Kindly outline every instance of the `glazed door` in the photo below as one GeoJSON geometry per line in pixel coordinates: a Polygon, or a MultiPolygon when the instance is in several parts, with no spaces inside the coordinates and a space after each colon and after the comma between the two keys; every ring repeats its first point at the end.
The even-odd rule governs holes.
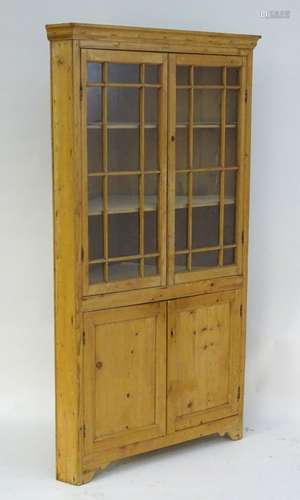
{"type": "Polygon", "coordinates": [[[240,291],[233,291],[223,293],[170,301],[168,307],[168,433],[195,426],[229,416],[237,413],[240,396],[239,381],[241,362],[241,349],[242,345],[241,332],[240,307],[241,301],[240,291]]]}
{"type": "Polygon", "coordinates": [[[101,450],[108,449],[160,436],[165,434],[166,378],[166,303],[158,303],[89,313],[85,315],[84,374],[84,395],[85,453],[88,455],[101,450]]]}
{"type": "Polygon", "coordinates": [[[82,151],[83,173],[83,281],[85,294],[134,289],[164,285],[166,281],[165,246],[166,221],[167,91],[167,55],[161,54],[117,51],[83,50],[82,55],[82,151]]]}
{"type": "Polygon", "coordinates": [[[169,100],[171,104],[169,110],[170,137],[169,146],[169,275],[169,283],[180,283],[204,278],[239,274],[241,269],[242,225],[242,198],[244,143],[245,73],[242,57],[203,55],[171,55],[169,66],[169,100]]]}

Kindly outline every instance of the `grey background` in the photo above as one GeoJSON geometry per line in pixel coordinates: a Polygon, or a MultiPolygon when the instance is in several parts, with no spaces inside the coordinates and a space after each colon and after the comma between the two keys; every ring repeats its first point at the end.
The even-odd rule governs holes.
{"type": "MultiPolygon", "coordinates": [[[[44,24],[70,21],[259,34],[263,36],[256,49],[254,60],[253,114],[248,324],[245,421],[249,436],[258,435],[253,448],[269,455],[266,429],[276,432],[285,425],[294,435],[299,431],[300,336],[299,279],[300,272],[299,189],[300,176],[299,159],[299,97],[300,80],[299,57],[300,45],[299,22],[300,7],[297,1],[285,3],[254,1],[245,3],[234,1],[154,0],[150,2],[133,0],[85,1],[53,0],[49,3],[30,0],[23,2],[11,1],[1,5],[0,151],[1,167],[0,196],[0,222],[1,234],[0,257],[0,329],[1,335],[0,358],[0,415],[3,455],[0,460],[0,475],[7,480],[7,498],[41,498],[39,493],[16,479],[31,477],[38,489],[42,477],[53,489],[48,498],[66,498],[65,491],[53,479],[53,427],[54,405],[52,231],[49,49],[44,24]],[[291,9],[291,19],[264,19],[259,16],[262,9],[291,9]]],[[[130,492],[131,499],[139,487],[130,483],[142,469],[142,459],[129,466],[128,489],[118,473],[108,472],[105,480],[94,483],[108,488],[104,496],[110,499],[109,486],[120,477],[123,493],[130,492]]],[[[170,460],[180,460],[181,453],[198,453],[203,467],[206,446],[213,457],[224,446],[213,441],[211,445],[187,445],[184,452],[170,452],[170,460]]],[[[218,474],[224,475],[225,485],[223,491],[206,489],[209,498],[242,498],[231,494],[233,490],[225,471],[228,463],[220,457],[218,474]]],[[[294,487],[288,496],[279,496],[276,469],[270,468],[269,484],[275,483],[278,498],[299,499],[299,489],[294,487]]],[[[70,498],[98,498],[95,490],[70,488],[70,498]]],[[[292,446],[295,459],[292,466],[285,460],[286,471],[299,470],[299,438],[292,446]]],[[[167,498],[170,492],[154,484],[151,493],[167,498]]],[[[198,489],[186,485],[186,498],[198,498],[198,489]]],[[[257,468],[256,484],[259,492],[268,475],[263,474],[261,479],[257,468]]],[[[168,469],[168,451],[158,455],[168,469]]],[[[185,483],[182,474],[182,481],[170,497],[175,498],[185,483]]],[[[149,474],[158,461],[148,458],[149,474]]],[[[226,443],[226,450],[239,450],[226,443]]],[[[197,484],[198,476],[196,469],[193,479],[197,484]]],[[[237,452],[237,462],[241,467],[241,458],[237,452]]],[[[155,473],[159,475],[162,468],[161,464],[155,473]]],[[[249,498],[245,490],[242,497],[249,498]]]]}

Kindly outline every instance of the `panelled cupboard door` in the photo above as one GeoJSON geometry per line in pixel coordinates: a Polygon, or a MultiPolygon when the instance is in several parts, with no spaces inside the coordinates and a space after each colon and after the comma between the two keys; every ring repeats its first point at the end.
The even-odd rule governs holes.
{"type": "Polygon", "coordinates": [[[168,433],[170,433],[238,413],[240,360],[242,346],[240,312],[241,296],[240,291],[232,291],[223,293],[170,301],[168,307],[168,433]]]}
{"type": "Polygon", "coordinates": [[[169,102],[173,104],[169,108],[169,193],[168,197],[169,211],[169,240],[168,277],[169,283],[182,283],[206,278],[239,274],[241,270],[242,224],[242,193],[243,181],[246,84],[245,58],[238,56],[196,55],[177,54],[169,56],[169,102]]]}
{"type": "Polygon", "coordinates": [[[158,53],[94,50],[82,50],[81,68],[82,108],[83,218],[83,282],[85,295],[165,285],[166,280],[165,236],[166,232],[167,95],[167,55],[158,53]]]}
{"type": "Polygon", "coordinates": [[[86,456],[95,452],[160,436],[165,434],[166,410],[166,302],[147,305],[135,306],[85,314],[84,322],[85,330],[83,390],[84,394],[85,452],[86,456]]]}

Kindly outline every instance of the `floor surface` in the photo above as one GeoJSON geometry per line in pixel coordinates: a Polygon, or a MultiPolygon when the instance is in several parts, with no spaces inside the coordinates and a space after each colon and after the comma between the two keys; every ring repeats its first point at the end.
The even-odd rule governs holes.
{"type": "Polygon", "coordinates": [[[58,482],[54,478],[54,446],[53,425],[44,423],[36,424],[18,421],[2,422],[1,429],[0,470],[1,498],[5,500],[91,500],[99,499],[116,500],[126,499],[137,500],[181,499],[188,500],[300,500],[300,425],[296,423],[275,423],[246,428],[244,440],[233,442],[227,438],[213,437],[195,441],[114,463],[103,472],[96,475],[93,481],[86,485],[77,487],[58,482]]]}

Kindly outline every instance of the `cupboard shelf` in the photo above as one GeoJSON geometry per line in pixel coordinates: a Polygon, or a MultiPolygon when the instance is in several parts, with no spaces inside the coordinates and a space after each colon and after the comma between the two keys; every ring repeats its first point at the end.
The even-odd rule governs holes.
{"type": "MultiPolygon", "coordinates": [[[[138,212],[139,210],[139,197],[131,195],[109,195],[108,212],[110,214],[116,214],[138,212]]],[[[219,195],[205,195],[203,196],[192,196],[192,206],[196,208],[199,207],[211,207],[219,205],[219,195]]],[[[103,213],[103,198],[94,198],[89,200],[88,212],[89,216],[99,215],[103,213]]],[[[157,210],[157,197],[153,195],[146,195],[144,198],[144,211],[148,212],[157,210]]],[[[187,208],[188,204],[188,197],[185,195],[177,195],[175,202],[175,208],[180,209],[187,208]]],[[[224,197],[224,205],[231,205],[235,203],[234,197],[224,197]]]]}
{"type": "MultiPolygon", "coordinates": [[[[140,129],[140,122],[112,122],[107,124],[107,129],[140,129]]],[[[192,124],[192,128],[220,128],[222,123],[217,122],[196,122],[192,124]]],[[[103,122],[91,122],[87,124],[87,129],[103,129],[103,122]]],[[[155,123],[144,123],[144,129],[155,129],[159,126],[155,123]]],[[[176,128],[185,128],[189,127],[189,122],[180,122],[176,124],[176,128]]],[[[236,128],[237,123],[229,123],[225,124],[225,128],[236,128]]]]}
{"type": "MultiPolygon", "coordinates": [[[[139,208],[139,197],[132,195],[110,195],[108,205],[108,213],[112,214],[125,213],[138,212],[139,208]]],[[[103,198],[94,198],[89,201],[89,215],[97,215],[103,212],[103,198]]],[[[144,211],[155,211],[157,208],[157,200],[156,196],[145,196],[144,200],[144,211]]]]}
{"type": "MultiPolygon", "coordinates": [[[[203,129],[212,128],[219,128],[221,127],[221,123],[217,122],[195,122],[191,124],[192,129],[199,128],[205,128],[203,129]]],[[[191,125],[187,122],[179,122],[176,124],[176,128],[187,128],[191,125]]],[[[237,124],[235,123],[227,123],[226,125],[225,123],[225,128],[236,128],[237,124]]]]}
{"type": "MultiPolygon", "coordinates": [[[[140,127],[140,123],[138,122],[111,122],[106,124],[108,130],[109,129],[139,129],[140,127]]],[[[99,129],[103,128],[103,123],[101,122],[91,122],[87,124],[87,128],[90,129],[99,129]]],[[[147,129],[155,129],[159,126],[155,123],[144,123],[144,128],[147,129]]]]}

